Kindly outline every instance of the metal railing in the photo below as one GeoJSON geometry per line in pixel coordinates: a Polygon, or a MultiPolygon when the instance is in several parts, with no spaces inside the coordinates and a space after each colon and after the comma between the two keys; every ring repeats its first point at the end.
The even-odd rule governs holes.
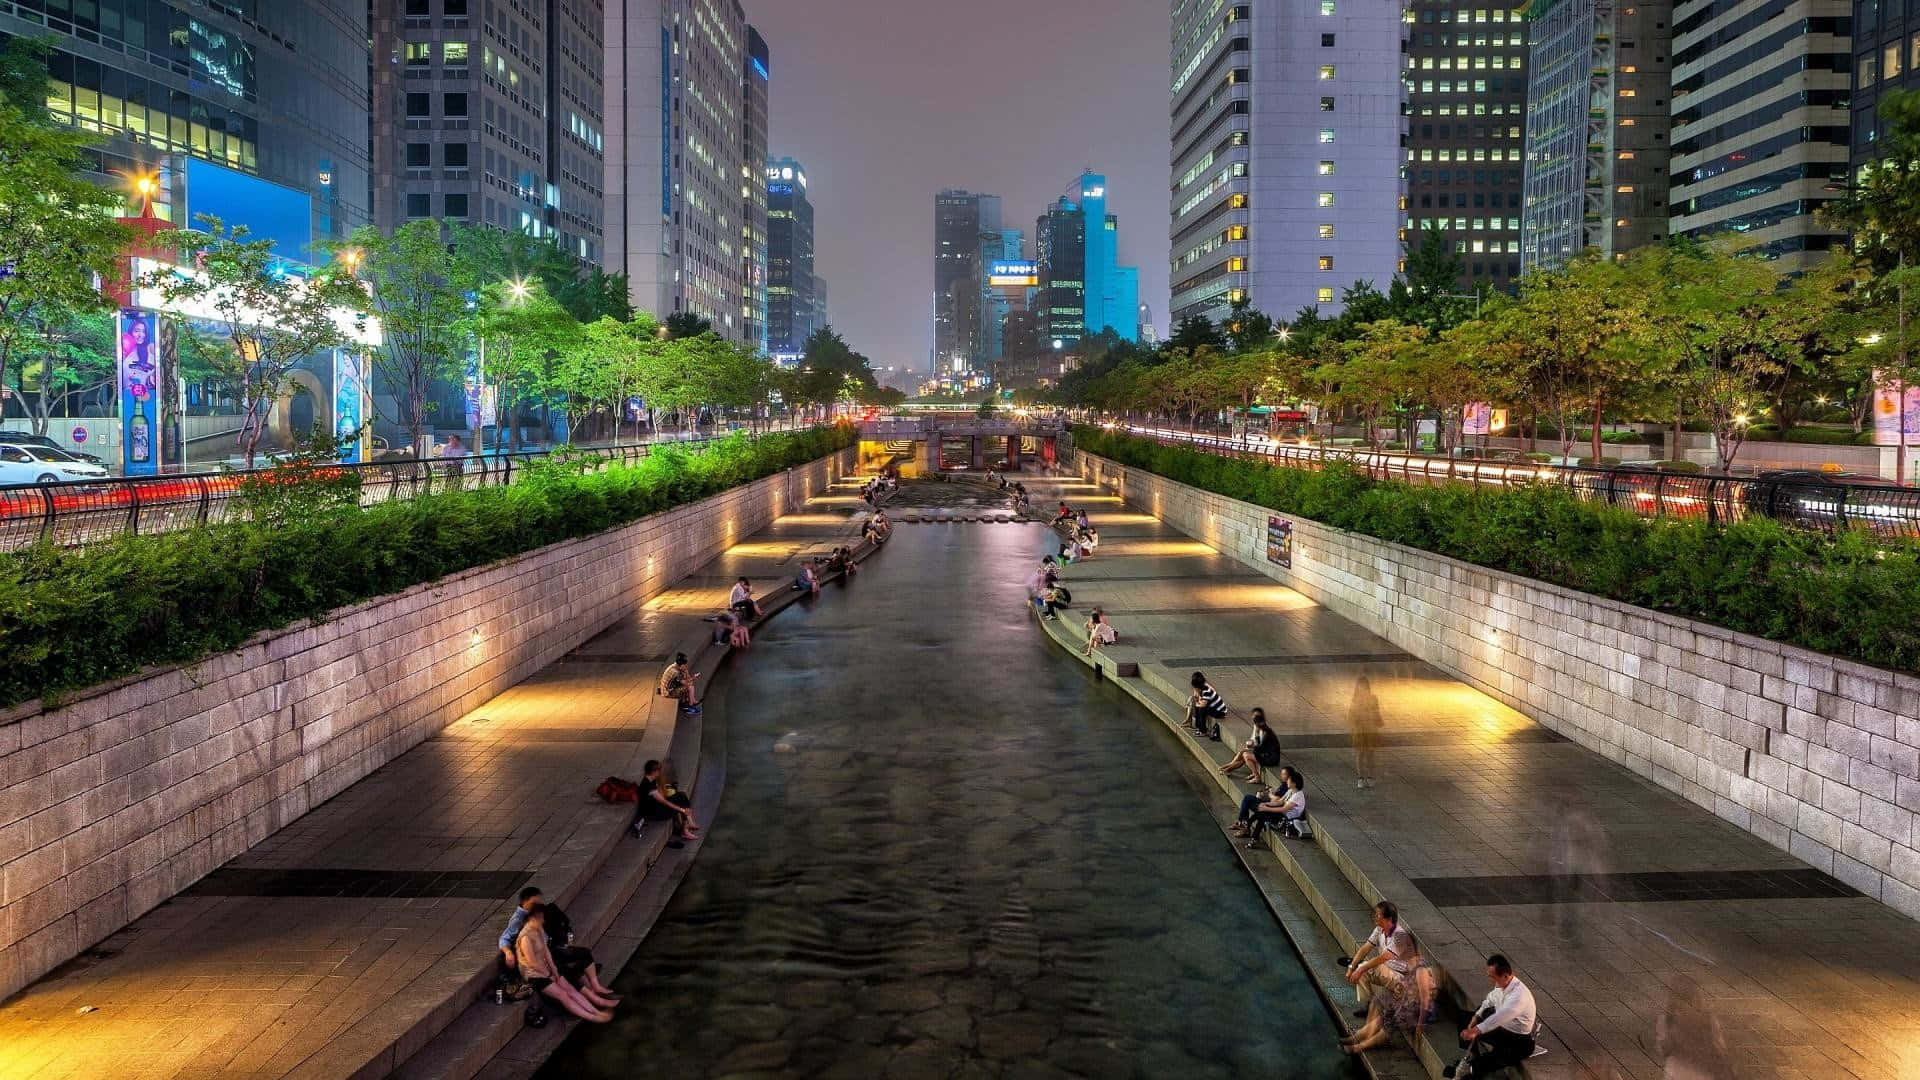
{"type": "Polygon", "coordinates": [[[1385,452],[1367,449],[1264,442],[1146,428],[1122,428],[1128,434],[1217,454],[1318,471],[1330,461],[1342,461],[1374,478],[1426,484],[1459,482],[1481,487],[1508,489],[1546,484],[1564,488],[1580,499],[1624,508],[1648,517],[1725,523],[1765,516],[1799,526],[1824,529],[1865,528],[1879,535],[1920,538],[1920,489],[1840,482],[1799,475],[1752,478],[1670,472],[1635,466],[1571,466],[1507,460],[1464,459],[1385,452]]]}
{"type": "MultiPolygon", "coordinates": [[[[44,541],[73,546],[124,535],[156,533],[233,520],[239,516],[239,495],[247,478],[273,474],[270,468],[0,487],[0,551],[14,550],[44,541]]],[[[509,486],[527,473],[529,467],[553,456],[553,449],[449,458],[315,466],[332,474],[352,473],[356,478],[362,507],[452,490],[509,486]]],[[[659,446],[684,448],[704,446],[710,438],[570,449],[565,452],[595,468],[636,464],[659,446]]]]}

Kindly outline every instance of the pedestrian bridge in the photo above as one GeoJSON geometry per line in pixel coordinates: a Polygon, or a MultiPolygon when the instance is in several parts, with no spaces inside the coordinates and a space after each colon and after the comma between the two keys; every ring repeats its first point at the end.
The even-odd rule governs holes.
{"type": "Polygon", "coordinates": [[[1018,469],[1023,460],[1037,458],[1049,464],[1057,461],[1058,439],[1066,425],[1058,419],[997,413],[989,416],[895,416],[862,421],[859,425],[862,459],[880,455],[888,443],[915,443],[910,469],[932,475],[944,469],[982,469],[991,466],[1018,469]]]}

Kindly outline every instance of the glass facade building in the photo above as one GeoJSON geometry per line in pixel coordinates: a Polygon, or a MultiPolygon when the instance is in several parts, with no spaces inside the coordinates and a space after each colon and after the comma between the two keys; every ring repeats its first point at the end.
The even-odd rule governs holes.
{"type": "Polygon", "coordinates": [[[806,173],[801,163],[791,157],[772,160],[765,169],[768,212],[768,296],[769,300],[768,351],[778,359],[798,358],[814,328],[817,308],[814,245],[814,211],[808,197],[806,173]]]}
{"type": "Polygon", "coordinates": [[[1414,0],[1409,10],[1407,82],[1408,116],[1406,247],[1417,247],[1427,227],[1440,228],[1462,264],[1460,289],[1482,280],[1507,288],[1519,275],[1526,91],[1527,26],[1516,11],[1481,0],[1414,0]]]}
{"type": "Polygon", "coordinates": [[[989,338],[986,315],[989,295],[986,273],[989,261],[1001,248],[1001,201],[998,196],[946,189],[935,196],[934,251],[933,346],[931,374],[983,371],[989,358],[989,338]]]}
{"type": "Polygon", "coordinates": [[[1529,74],[1521,241],[1523,270],[1557,267],[1588,248],[1614,258],[1667,235],[1669,171],[1671,1],[1639,0],[1629,6],[1610,0],[1536,0],[1525,10],[1529,25],[1529,74]]]}
{"type": "MultiPolygon", "coordinates": [[[[1837,194],[1847,175],[1851,51],[1849,45],[1851,0],[1794,0],[1790,3],[1744,3],[1733,0],[1676,0],[1673,13],[1671,233],[1696,238],[1732,233],[1746,248],[1796,270],[1821,257],[1845,235],[1820,225],[1814,213],[1837,194]]],[[[1902,41],[1892,60],[1897,72],[1906,46],[1902,41]]]]}
{"type": "MultiPolygon", "coordinates": [[[[127,176],[165,171],[169,187],[182,182],[182,159],[197,158],[303,192],[312,198],[312,236],[336,239],[369,219],[368,84],[368,12],[364,0],[223,0],[219,4],[178,0],[5,0],[0,3],[0,35],[51,38],[49,106],[55,117],[108,138],[100,153],[102,183],[124,186],[127,176]]],[[[161,199],[161,214],[185,199],[161,199]]]]}

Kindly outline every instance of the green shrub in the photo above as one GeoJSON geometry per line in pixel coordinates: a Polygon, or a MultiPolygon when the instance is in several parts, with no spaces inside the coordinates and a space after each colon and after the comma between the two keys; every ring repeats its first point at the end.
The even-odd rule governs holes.
{"type": "Polygon", "coordinates": [[[1645,445],[1648,441],[1646,436],[1636,431],[1608,431],[1602,433],[1602,444],[1625,445],[1645,445]]]}
{"type": "Polygon", "coordinates": [[[1686,460],[1659,460],[1651,463],[1654,467],[1663,472],[1694,475],[1704,473],[1705,467],[1697,462],[1686,460]]]}
{"type": "MultiPolygon", "coordinates": [[[[1859,530],[1833,535],[1758,517],[1719,527],[1692,520],[1642,518],[1626,510],[1578,500],[1561,486],[1547,484],[1502,490],[1378,481],[1340,463],[1318,472],[1234,459],[1085,428],[1076,433],[1080,449],[1193,486],[1344,529],[1558,585],[1896,670],[1920,671],[1920,549],[1905,542],[1887,543],[1859,530]]],[[[1673,463],[1696,472],[1693,463],[1673,463]]]]}
{"type": "Polygon", "coordinates": [[[111,540],[76,549],[44,545],[0,556],[0,706],[77,691],[158,664],[189,662],[236,647],[254,634],[569,539],[591,535],[819,458],[854,444],[854,428],[838,428],[724,440],[698,452],[664,445],[633,466],[590,471],[587,463],[558,456],[510,487],[463,490],[357,508],[299,506],[300,514],[275,513],[265,522],[248,521],[111,540]]]}
{"type": "Polygon", "coordinates": [[[1828,445],[1873,445],[1873,436],[1871,431],[1856,433],[1849,428],[1841,429],[1822,427],[1798,426],[1787,431],[1785,441],[1794,443],[1828,445]]]}

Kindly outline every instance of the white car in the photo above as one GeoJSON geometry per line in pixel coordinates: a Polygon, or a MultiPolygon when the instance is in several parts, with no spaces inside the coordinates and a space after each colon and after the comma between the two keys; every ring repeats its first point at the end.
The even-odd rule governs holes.
{"type": "Polygon", "coordinates": [[[0,443],[0,486],[10,485],[39,484],[100,479],[108,475],[105,466],[83,461],[62,450],[40,446],[9,443],[0,443]]]}

